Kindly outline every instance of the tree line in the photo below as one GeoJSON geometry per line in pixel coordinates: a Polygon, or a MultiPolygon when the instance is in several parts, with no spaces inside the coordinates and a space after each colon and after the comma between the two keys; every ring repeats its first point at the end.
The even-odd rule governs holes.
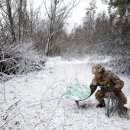
{"type": "MultiPolygon", "coordinates": [[[[35,10],[33,0],[18,0],[20,1],[12,0],[0,0],[0,59],[1,71],[9,69],[12,64],[15,65],[18,63],[21,63],[20,59],[26,59],[25,55],[28,51],[29,48],[34,50],[39,54],[50,56],[60,55],[63,56],[82,56],[87,54],[91,55],[95,54],[102,55],[108,55],[117,56],[120,62],[123,58],[123,63],[127,61],[127,66],[124,68],[129,68],[130,44],[130,0],[103,0],[101,1],[108,5],[108,13],[103,12],[97,13],[96,0],[90,0],[89,6],[86,7],[86,13],[84,18],[82,24],[72,29],[71,33],[66,32],[66,26],[68,17],[70,17],[71,11],[79,4],[80,0],[70,0],[68,4],[63,0],[51,0],[48,7],[47,0],[43,0],[40,6],[35,10]],[[18,54],[22,54],[22,58],[18,58],[18,54]],[[44,12],[40,12],[41,8],[44,8],[44,12]],[[27,52],[23,51],[27,49],[27,52]],[[29,46],[31,42],[31,47],[29,46]]],[[[24,66],[26,63],[28,61],[34,62],[27,58],[29,60],[24,60],[24,66]]],[[[19,67],[14,66],[16,71],[19,67]]],[[[87,5],[87,0],[85,4],[87,5]]]]}

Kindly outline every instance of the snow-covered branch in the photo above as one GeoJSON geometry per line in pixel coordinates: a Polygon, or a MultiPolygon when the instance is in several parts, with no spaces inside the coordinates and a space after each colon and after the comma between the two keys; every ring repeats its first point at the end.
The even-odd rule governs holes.
{"type": "Polygon", "coordinates": [[[41,59],[39,54],[38,53],[35,49],[35,46],[31,43],[24,43],[16,46],[17,45],[13,45],[9,47],[5,45],[0,49],[0,80],[5,79],[3,78],[7,79],[11,76],[8,75],[14,74],[18,74],[27,73],[35,70],[39,70],[42,69],[45,63],[45,59],[44,57],[41,59]]]}

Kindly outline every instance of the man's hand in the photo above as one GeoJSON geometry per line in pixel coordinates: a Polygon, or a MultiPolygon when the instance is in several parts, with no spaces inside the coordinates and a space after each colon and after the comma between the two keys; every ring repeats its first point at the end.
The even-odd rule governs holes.
{"type": "Polygon", "coordinates": [[[114,93],[117,93],[121,90],[119,89],[114,86],[112,90],[114,93]]]}
{"type": "Polygon", "coordinates": [[[97,87],[96,85],[91,85],[93,84],[90,85],[91,93],[94,93],[97,87]]]}
{"type": "Polygon", "coordinates": [[[91,89],[95,89],[96,87],[96,85],[92,85],[91,83],[90,88],[91,89]]]}

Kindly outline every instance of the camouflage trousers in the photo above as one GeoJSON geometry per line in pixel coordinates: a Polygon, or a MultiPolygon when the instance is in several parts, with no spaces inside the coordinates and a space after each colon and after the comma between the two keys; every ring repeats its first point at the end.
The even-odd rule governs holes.
{"type": "MultiPolygon", "coordinates": [[[[100,102],[103,98],[106,98],[106,95],[108,91],[98,90],[95,95],[96,99],[100,102]]],[[[116,95],[123,104],[126,104],[127,103],[127,99],[122,91],[121,91],[117,93],[116,94],[116,95]]]]}

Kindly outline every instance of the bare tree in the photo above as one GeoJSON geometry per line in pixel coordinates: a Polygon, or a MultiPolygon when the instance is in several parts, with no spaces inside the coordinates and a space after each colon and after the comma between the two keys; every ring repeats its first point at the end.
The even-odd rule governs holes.
{"type": "Polygon", "coordinates": [[[22,18],[21,20],[22,16],[22,8],[23,0],[20,0],[19,3],[18,11],[19,13],[19,20],[18,29],[19,31],[18,36],[20,42],[21,34],[21,22],[22,18]]]}
{"type": "Polygon", "coordinates": [[[45,55],[46,53],[47,57],[52,50],[64,26],[65,22],[67,19],[72,9],[78,4],[77,0],[73,0],[69,3],[65,5],[65,0],[51,0],[50,7],[50,9],[47,8],[46,0],[43,0],[43,2],[47,15],[47,33],[48,35],[47,42],[45,50],[45,55]]]}
{"type": "Polygon", "coordinates": [[[13,42],[17,41],[16,40],[16,37],[14,29],[14,23],[12,14],[11,5],[11,0],[6,0],[6,4],[7,12],[6,11],[7,14],[10,26],[10,30],[12,37],[13,42]]]}

